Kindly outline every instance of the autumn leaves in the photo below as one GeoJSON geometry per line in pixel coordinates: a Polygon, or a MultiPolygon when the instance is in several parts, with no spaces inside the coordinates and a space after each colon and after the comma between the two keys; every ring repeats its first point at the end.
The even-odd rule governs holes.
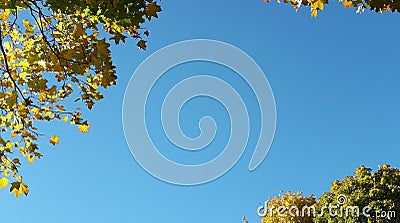
{"type": "MultiPolygon", "coordinates": [[[[400,5],[398,2],[391,0],[339,0],[339,2],[342,2],[344,8],[351,7],[357,7],[357,13],[363,13],[365,9],[369,9],[372,11],[380,12],[381,13],[385,11],[400,12],[400,5]]],[[[328,4],[328,0],[284,0],[284,3],[290,3],[297,10],[303,5],[309,7],[311,12],[310,15],[315,18],[317,17],[319,11],[325,10],[323,5],[328,4]]],[[[264,0],[264,2],[270,2],[270,0],[264,0]]],[[[278,4],[281,0],[277,0],[278,4]]]]}
{"type": "MultiPolygon", "coordinates": [[[[104,98],[103,94],[107,88],[116,84],[116,68],[113,64],[110,48],[111,43],[119,44],[130,37],[136,40],[139,48],[146,50],[146,42],[142,37],[149,36],[149,31],[141,27],[145,22],[157,17],[161,9],[157,2],[150,0],[139,1],[135,0],[105,0],[95,1],[83,0],[65,1],[53,0],[41,1],[19,0],[12,1],[0,0],[0,44],[1,48],[0,63],[0,189],[10,186],[10,191],[18,197],[23,194],[27,195],[29,191],[19,172],[21,165],[20,159],[24,159],[31,163],[42,157],[37,140],[44,135],[39,130],[40,123],[50,123],[57,120],[76,126],[81,133],[89,133],[90,123],[82,117],[83,111],[91,110],[96,102],[104,98]]],[[[60,136],[50,133],[51,137],[47,136],[49,144],[56,145],[60,142],[60,136]]]]}

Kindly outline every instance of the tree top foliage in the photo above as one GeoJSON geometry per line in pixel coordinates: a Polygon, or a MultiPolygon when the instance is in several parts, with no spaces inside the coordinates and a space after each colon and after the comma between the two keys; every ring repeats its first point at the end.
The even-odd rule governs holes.
{"type": "MultiPolygon", "coordinates": [[[[377,171],[373,172],[371,168],[361,166],[356,169],[354,175],[348,176],[341,180],[337,180],[332,183],[329,192],[323,193],[321,197],[317,198],[313,195],[309,196],[305,196],[300,192],[294,193],[288,192],[270,199],[266,201],[268,210],[265,215],[261,219],[262,223],[362,223],[400,223],[400,170],[386,165],[381,165],[377,171]]],[[[247,219],[243,218],[243,222],[247,223],[247,219]]]]}
{"type": "MultiPolygon", "coordinates": [[[[323,194],[319,199],[317,207],[317,210],[321,210],[322,206],[339,205],[338,197],[343,196],[345,197],[345,201],[343,205],[344,210],[349,207],[359,207],[361,213],[363,208],[368,207],[372,209],[368,211],[369,217],[362,214],[358,216],[354,216],[351,214],[336,217],[334,222],[363,223],[396,223],[400,222],[400,170],[397,168],[393,168],[388,165],[381,165],[379,169],[374,173],[371,168],[363,166],[358,167],[353,176],[348,176],[341,181],[337,180],[333,182],[329,192],[323,194]],[[396,213],[397,216],[389,216],[389,213],[396,213]],[[388,215],[383,217],[383,214],[388,215]]],[[[326,213],[321,216],[317,216],[313,221],[317,223],[332,222],[332,217],[326,213]]]]}

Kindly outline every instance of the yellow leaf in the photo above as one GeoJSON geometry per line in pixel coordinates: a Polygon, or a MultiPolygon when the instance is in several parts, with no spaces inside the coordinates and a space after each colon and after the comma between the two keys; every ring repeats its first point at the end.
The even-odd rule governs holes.
{"type": "Polygon", "coordinates": [[[353,2],[350,0],[344,0],[343,5],[343,7],[346,7],[344,8],[348,7],[352,7],[353,6],[353,2]]]}
{"type": "Polygon", "coordinates": [[[5,170],[1,173],[5,176],[9,176],[9,170],[5,170]]]}
{"type": "Polygon", "coordinates": [[[45,101],[47,97],[46,91],[41,91],[43,92],[40,92],[39,96],[38,101],[45,101]]]}
{"type": "Polygon", "coordinates": [[[8,42],[4,42],[4,46],[8,52],[12,51],[13,50],[13,46],[12,43],[8,42]]]}
{"type": "Polygon", "coordinates": [[[88,130],[90,126],[90,124],[81,124],[83,125],[79,125],[78,128],[82,133],[85,133],[90,131],[88,130]]]}
{"type": "Polygon", "coordinates": [[[25,194],[27,196],[29,192],[28,186],[25,184],[21,182],[13,182],[11,187],[10,189],[10,193],[14,193],[14,195],[18,198],[20,195],[25,194]]]}
{"type": "Polygon", "coordinates": [[[14,146],[9,142],[7,142],[5,147],[8,149],[10,149],[14,146]]]}
{"type": "Polygon", "coordinates": [[[324,9],[324,5],[322,1],[316,1],[318,2],[314,3],[313,7],[315,4],[315,8],[319,10],[323,10],[324,9]]]}
{"type": "Polygon", "coordinates": [[[28,157],[28,161],[30,162],[31,165],[35,160],[35,157],[33,155],[29,155],[28,157]]]}
{"type": "Polygon", "coordinates": [[[24,19],[23,22],[24,26],[27,27],[31,26],[30,22],[26,19],[24,19]]]}
{"type": "Polygon", "coordinates": [[[64,121],[65,124],[68,120],[68,117],[66,116],[61,119],[64,121]]]}
{"type": "Polygon", "coordinates": [[[312,17],[316,18],[318,13],[317,10],[313,9],[311,12],[311,17],[312,17]]]}
{"type": "Polygon", "coordinates": [[[312,11],[318,10],[322,10],[324,9],[324,5],[322,1],[314,1],[316,2],[312,3],[311,8],[312,11]]]}
{"type": "Polygon", "coordinates": [[[4,13],[0,13],[0,18],[2,21],[6,21],[9,17],[9,13],[5,12],[4,13]]]}
{"type": "Polygon", "coordinates": [[[53,135],[49,141],[49,143],[55,145],[59,143],[59,136],[53,135]]]}
{"type": "Polygon", "coordinates": [[[7,187],[9,180],[8,179],[3,177],[4,178],[0,178],[0,190],[6,187],[7,187]]]}

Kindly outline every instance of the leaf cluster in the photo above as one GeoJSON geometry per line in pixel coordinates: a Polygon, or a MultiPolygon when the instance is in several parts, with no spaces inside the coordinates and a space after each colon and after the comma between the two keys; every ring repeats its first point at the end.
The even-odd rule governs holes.
{"type": "MultiPolygon", "coordinates": [[[[262,219],[262,223],[359,223],[396,223],[400,222],[400,172],[399,168],[393,168],[388,165],[381,165],[379,169],[375,173],[371,169],[364,166],[358,167],[353,176],[348,176],[341,181],[337,180],[333,182],[329,192],[323,193],[321,197],[317,198],[313,196],[304,196],[300,191],[294,194],[290,192],[272,198],[267,200],[269,211],[262,219]],[[303,207],[313,207],[315,210],[314,214],[310,215],[306,212],[301,212],[303,207]],[[289,209],[295,207],[300,211],[300,214],[291,215],[289,209]],[[362,209],[369,206],[368,215],[365,216],[362,209]],[[278,214],[278,207],[285,207],[285,209],[278,214]],[[354,207],[359,207],[359,214],[356,214],[354,207]],[[333,211],[329,212],[329,207],[334,207],[333,211]],[[377,214],[385,212],[386,216],[377,214]],[[389,215],[390,211],[393,215],[389,215]],[[344,200],[339,199],[344,197],[344,200]]],[[[294,208],[291,213],[296,213],[294,208]]]]}
{"type": "MultiPolygon", "coordinates": [[[[400,12],[400,0],[338,0],[343,3],[343,7],[357,7],[357,13],[363,13],[367,8],[371,11],[379,12],[381,13],[387,11],[396,12],[400,12]]],[[[328,0],[282,0],[286,3],[290,3],[297,11],[302,6],[310,7],[310,13],[312,17],[317,18],[318,12],[324,10],[325,5],[329,3],[328,0]]],[[[270,0],[264,0],[264,2],[270,2],[270,0]]],[[[278,0],[276,1],[279,3],[282,1],[278,0]]]]}
{"type": "MultiPolygon", "coordinates": [[[[0,0],[0,178],[0,189],[9,186],[11,191],[18,197],[22,194],[28,195],[28,187],[23,181],[19,171],[24,159],[31,163],[42,157],[37,141],[39,137],[43,136],[38,126],[58,120],[76,126],[82,133],[89,132],[90,123],[83,118],[81,105],[88,110],[92,109],[95,103],[103,98],[104,91],[109,87],[116,84],[117,77],[116,70],[111,57],[110,47],[111,43],[119,44],[129,38],[135,39],[139,48],[146,50],[146,42],[143,38],[149,35],[149,31],[142,27],[145,22],[157,17],[161,9],[156,0],[68,0],[64,1],[52,0],[0,0]]],[[[59,143],[59,136],[55,134],[48,137],[50,144],[55,145],[59,143]]]]}
{"type": "Polygon", "coordinates": [[[363,207],[368,207],[373,208],[368,211],[369,217],[362,214],[358,215],[346,214],[343,216],[337,216],[334,220],[326,212],[323,216],[318,216],[314,219],[316,223],[332,222],[339,223],[345,222],[352,223],[385,223],[389,222],[394,223],[400,222],[400,170],[396,168],[392,168],[388,165],[381,165],[379,169],[375,172],[370,168],[363,166],[358,167],[353,176],[349,176],[340,181],[333,182],[329,192],[323,194],[319,200],[317,209],[320,209],[324,206],[335,205],[340,206],[337,199],[340,195],[345,195],[347,201],[342,206],[345,211],[349,207],[359,207],[361,214],[363,207]],[[381,213],[383,212],[387,213],[391,212],[396,213],[396,217],[387,216],[383,217],[377,216],[377,213],[381,213]]]}

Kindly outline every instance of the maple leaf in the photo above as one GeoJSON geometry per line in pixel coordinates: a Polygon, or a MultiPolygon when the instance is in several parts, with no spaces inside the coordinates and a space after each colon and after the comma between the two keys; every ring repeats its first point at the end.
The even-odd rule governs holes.
{"type": "Polygon", "coordinates": [[[30,163],[31,164],[35,161],[35,157],[32,155],[28,155],[28,160],[30,163]]]}
{"type": "Polygon", "coordinates": [[[55,145],[59,143],[59,136],[54,135],[50,138],[49,142],[50,144],[55,145]]]}
{"type": "Polygon", "coordinates": [[[311,17],[312,17],[316,18],[318,13],[318,10],[314,9],[312,9],[311,12],[311,17]]]}
{"type": "Polygon", "coordinates": [[[154,2],[150,4],[145,8],[144,13],[145,11],[145,15],[149,21],[153,17],[158,18],[158,17],[157,13],[162,11],[161,7],[155,2],[154,2]]]}
{"type": "Polygon", "coordinates": [[[141,40],[137,43],[137,46],[141,49],[146,50],[147,49],[146,42],[147,41],[141,40]]]}
{"type": "Polygon", "coordinates": [[[27,196],[29,192],[28,186],[25,184],[21,182],[13,182],[11,185],[10,189],[10,193],[14,193],[14,194],[17,198],[21,196],[19,195],[25,194],[27,196]]]}
{"type": "Polygon", "coordinates": [[[0,178],[0,190],[8,186],[9,179],[8,181],[8,179],[3,177],[4,178],[0,178]]]}
{"type": "Polygon", "coordinates": [[[82,133],[86,133],[90,131],[88,130],[90,126],[90,124],[82,124],[78,126],[78,128],[82,133]]]}
{"type": "Polygon", "coordinates": [[[343,7],[346,7],[344,8],[348,7],[352,7],[353,6],[353,2],[350,0],[344,0],[343,3],[343,7]]]}

